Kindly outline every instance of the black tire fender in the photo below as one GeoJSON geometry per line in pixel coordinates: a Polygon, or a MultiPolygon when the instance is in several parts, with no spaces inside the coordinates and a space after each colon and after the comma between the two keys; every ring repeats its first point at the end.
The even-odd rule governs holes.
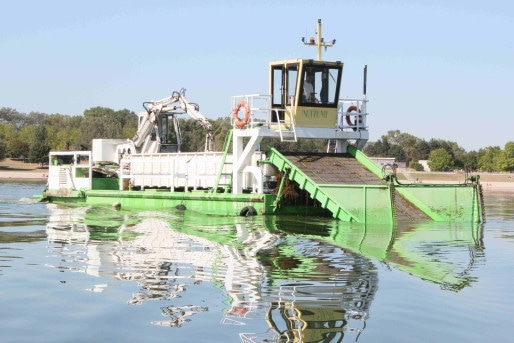
{"type": "Polygon", "coordinates": [[[245,206],[240,212],[240,216],[256,216],[257,214],[257,213],[256,209],[252,206],[245,206]]]}

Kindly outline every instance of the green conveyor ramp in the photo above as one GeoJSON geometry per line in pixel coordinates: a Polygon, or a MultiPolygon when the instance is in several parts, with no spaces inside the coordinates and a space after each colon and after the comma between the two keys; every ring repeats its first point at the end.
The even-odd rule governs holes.
{"type": "Polygon", "coordinates": [[[390,185],[376,175],[349,153],[340,154],[326,153],[281,153],[272,147],[268,153],[269,161],[281,171],[288,170],[288,177],[309,193],[313,199],[319,200],[322,207],[331,211],[333,217],[345,221],[353,221],[363,223],[393,223],[397,220],[425,220],[429,219],[425,213],[396,193],[395,188],[391,189],[390,185]]]}
{"type": "Polygon", "coordinates": [[[299,187],[307,191],[313,199],[319,200],[322,207],[331,211],[333,217],[345,221],[353,221],[363,223],[394,223],[398,221],[418,221],[433,220],[438,221],[483,222],[483,209],[479,182],[455,184],[404,184],[396,183],[394,186],[382,179],[382,169],[360,151],[349,145],[347,153],[281,153],[271,147],[268,152],[269,161],[281,171],[287,170],[289,179],[298,183],[299,187]]]}

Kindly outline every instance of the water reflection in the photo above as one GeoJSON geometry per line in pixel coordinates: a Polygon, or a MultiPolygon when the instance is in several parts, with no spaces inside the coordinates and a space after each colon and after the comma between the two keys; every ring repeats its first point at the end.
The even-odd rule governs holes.
{"type": "MultiPolygon", "coordinates": [[[[243,218],[209,217],[185,211],[126,213],[106,208],[64,208],[49,204],[52,214],[47,225],[47,234],[51,250],[61,256],[61,265],[54,267],[117,280],[130,280],[138,283],[139,291],[127,297],[129,304],[139,304],[151,300],[174,302],[159,308],[165,320],[151,322],[155,325],[178,327],[200,314],[211,310],[212,303],[205,303],[196,295],[201,284],[208,284],[223,296],[224,312],[220,319],[222,324],[241,326],[240,337],[243,342],[270,341],[276,342],[289,341],[315,342],[357,340],[365,328],[379,283],[375,263],[381,262],[449,290],[458,291],[476,280],[472,273],[477,261],[484,258],[481,227],[429,223],[396,227],[355,225],[327,220],[306,221],[288,217],[243,218]],[[255,322],[263,323],[266,329],[256,330],[255,322]],[[189,300],[183,303],[175,302],[180,298],[189,300]]],[[[110,284],[101,283],[91,286],[90,291],[103,291],[110,284]]]]}
{"type": "Polygon", "coordinates": [[[409,223],[402,224],[397,227],[380,225],[364,225],[329,221],[318,223],[305,223],[287,219],[279,221],[280,229],[289,233],[298,234],[342,247],[374,260],[382,261],[403,271],[427,281],[440,284],[442,288],[458,291],[476,280],[470,273],[476,266],[476,261],[484,258],[484,251],[482,226],[463,223],[443,223],[429,222],[413,224],[409,223]]]}

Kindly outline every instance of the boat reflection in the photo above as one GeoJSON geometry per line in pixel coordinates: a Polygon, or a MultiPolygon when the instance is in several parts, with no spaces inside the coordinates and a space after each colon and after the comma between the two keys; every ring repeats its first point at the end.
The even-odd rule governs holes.
{"type": "Polygon", "coordinates": [[[365,257],[384,262],[391,266],[427,281],[438,284],[445,289],[457,291],[467,286],[476,280],[470,273],[476,265],[476,261],[485,258],[484,249],[482,226],[463,223],[436,223],[432,222],[416,223],[402,223],[397,226],[373,225],[367,225],[337,222],[329,220],[320,220],[316,222],[306,222],[286,218],[277,220],[275,226],[290,234],[301,235],[339,246],[348,249],[365,257]]]}
{"type": "MultiPolygon", "coordinates": [[[[159,308],[166,320],[151,322],[155,325],[178,327],[191,320],[193,316],[211,310],[194,289],[206,285],[223,294],[225,311],[220,321],[226,325],[236,325],[253,330],[238,330],[242,342],[269,341],[294,341],[317,342],[348,339],[357,340],[365,328],[373,299],[378,288],[377,262],[383,263],[430,282],[440,284],[443,288],[458,291],[476,280],[471,274],[477,260],[484,258],[481,227],[451,226],[439,223],[418,224],[397,227],[356,225],[323,219],[306,222],[302,219],[283,217],[259,217],[253,218],[209,217],[186,211],[125,213],[106,208],[67,208],[50,205],[52,214],[47,225],[47,234],[51,249],[62,255],[62,264],[57,268],[83,271],[91,275],[111,279],[136,281],[140,289],[129,298],[128,303],[139,304],[151,300],[175,302],[159,308]],[[188,302],[177,302],[187,297],[188,302]]],[[[91,286],[91,291],[101,291],[110,285],[101,283],[91,286]]]]}

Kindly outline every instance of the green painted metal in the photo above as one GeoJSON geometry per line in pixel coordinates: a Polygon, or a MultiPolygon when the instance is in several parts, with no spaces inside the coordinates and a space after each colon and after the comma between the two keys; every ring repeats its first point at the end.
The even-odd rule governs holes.
{"type": "Polygon", "coordinates": [[[283,171],[284,174],[281,180],[277,194],[277,198],[275,199],[274,206],[274,211],[275,213],[280,204],[281,198],[282,200],[283,190],[290,170],[291,169],[287,168],[283,171]]]}
{"type": "MultiPolygon", "coordinates": [[[[323,208],[327,209],[332,213],[333,217],[345,221],[364,223],[396,223],[396,197],[402,197],[415,208],[420,210],[434,221],[463,221],[482,222],[480,195],[477,182],[464,184],[393,184],[394,179],[390,179],[390,182],[379,185],[353,184],[320,184],[315,182],[299,168],[274,148],[270,148],[268,154],[269,161],[281,171],[290,170],[289,179],[297,182],[300,188],[309,192],[312,198],[318,200],[323,208]]],[[[350,145],[348,152],[360,163],[379,178],[384,179],[391,176],[383,175],[383,170],[364,154],[350,145]]]]}
{"type": "Polygon", "coordinates": [[[481,212],[480,201],[480,193],[477,191],[478,185],[474,184],[411,184],[407,185],[400,185],[396,186],[397,190],[407,199],[412,203],[420,208],[431,217],[434,221],[468,221],[477,223],[483,220],[481,212]]]}
{"type": "MultiPolygon", "coordinates": [[[[224,151],[220,165],[220,168],[218,172],[215,184],[215,187],[213,188],[213,192],[217,192],[223,172],[224,168],[225,168],[227,156],[229,151],[230,147],[232,141],[233,131],[234,130],[230,129],[226,137],[224,145],[224,151]]],[[[227,185],[225,185],[225,191],[226,193],[230,187],[231,189],[231,183],[227,185]]]]}
{"type": "Polygon", "coordinates": [[[382,168],[381,168],[361,151],[359,150],[355,147],[351,145],[349,145],[347,149],[347,152],[355,158],[359,162],[378,177],[378,178],[382,179],[383,177],[382,168]]]}
{"type": "Polygon", "coordinates": [[[301,189],[306,190],[310,194],[312,198],[318,200],[323,208],[328,209],[333,215],[333,217],[348,222],[353,221],[363,223],[373,222],[388,223],[393,224],[392,211],[392,204],[389,189],[387,185],[367,185],[333,184],[319,184],[315,182],[274,148],[269,148],[268,155],[269,161],[281,171],[290,170],[289,175],[289,179],[295,181],[301,189]]]}
{"type": "Polygon", "coordinates": [[[208,191],[180,192],[171,192],[163,190],[127,191],[91,190],[86,192],[85,201],[86,205],[111,205],[118,204],[122,208],[164,210],[177,207],[178,205],[182,205],[189,209],[206,214],[221,215],[238,216],[243,208],[247,206],[253,206],[259,214],[269,214],[273,212],[273,203],[275,199],[275,195],[269,194],[240,194],[212,193],[208,191]]]}
{"type": "MultiPolygon", "coordinates": [[[[460,184],[403,184],[397,183],[394,188],[406,199],[429,216],[433,221],[468,221],[477,223],[483,221],[482,206],[479,178],[475,177],[472,182],[460,184]]],[[[348,152],[367,168],[380,178],[384,177],[381,167],[379,167],[363,153],[352,146],[348,146],[348,152]]]]}
{"type": "MultiPolygon", "coordinates": [[[[331,164],[308,174],[309,165],[304,161],[315,161],[320,156],[310,155],[303,156],[294,163],[275,149],[270,148],[268,154],[269,162],[283,172],[287,172],[287,177],[298,184],[300,188],[306,191],[337,219],[348,222],[394,224],[397,220],[397,209],[401,209],[402,219],[419,220],[476,222],[483,222],[482,195],[478,177],[465,184],[402,184],[396,181],[395,175],[383,175],[383,170],[361,152],[350,145],[346,161],[357,160],[363,167],[354,162],[350,164],[359,166],[345,173],[347,163],[330,157],[331,164]],[[358,185],[339,177],[367,174],[374,180],[370,182],[368,178],[356,178],[358,185]],[[326,179],[320,177],[324,170],[328,170],[332,176],[337,176],[332,183],[326,179]],[[304,172],[295,163],[303,166],[304,172]],[[411,213],[419,213],[423,216],[416,216],[411,213]],[[360,184],[366,181],[373,184],[360,184]],[[389,182],[379,181],[387,178],[389,182]],[[373,174],[379,179],[374,179],[373,174]]],[[[67,203],[84,203],[92,205],[119,205],[125,208],[158,210],[172,208],[182,205],[189,209],[207,214],[224,215],[239,215],[244,207],[251,206],[260,214],[289,213],[308,215],[307,213],[320,213],[300,206],[280,206],[280,199],[284,185],[282,182],[278,195],[268,194],[244,194],[218,193],[210,191],[177,192],[161,189],[139,191],[119,190],[118,180],[113,178],[93,179],[93,189],[74,191],[65,190],[47,191],[43,196],[44,200],[67,203]]],[[[224,171],[232,134],[231,130],[225,146],[223,159],[217,177],[217,186],[224,171]]]]}
{"type": "Polygon", "coordinates": [[[97,190],[115,190],[119,189],[119,179],[117,178],[92,178],[92,189],[97,190]]]}
{"type": "Polygon", "coordinates": [[[428,222],[397,226],[391,225],[365,224],[323,221],[298,223],[278,216],[275,220],[274,226],[279,230],[291,233],[314,237],[360,254],[366,257],[387,263],[405,272],[423,279],[443,286],[448,289],[459,290],[469,285],[474,278],[468,273],[475,261],[476,257],[482,254],[483,247],[482,243],[483,235],[480,224],[456,223],[450,226],[446,223],[428,222]],[[445,258],[444,251],[449,250],[455,251],[456,248],[469,253],[469,261],[457,261],[445,258]]]}

